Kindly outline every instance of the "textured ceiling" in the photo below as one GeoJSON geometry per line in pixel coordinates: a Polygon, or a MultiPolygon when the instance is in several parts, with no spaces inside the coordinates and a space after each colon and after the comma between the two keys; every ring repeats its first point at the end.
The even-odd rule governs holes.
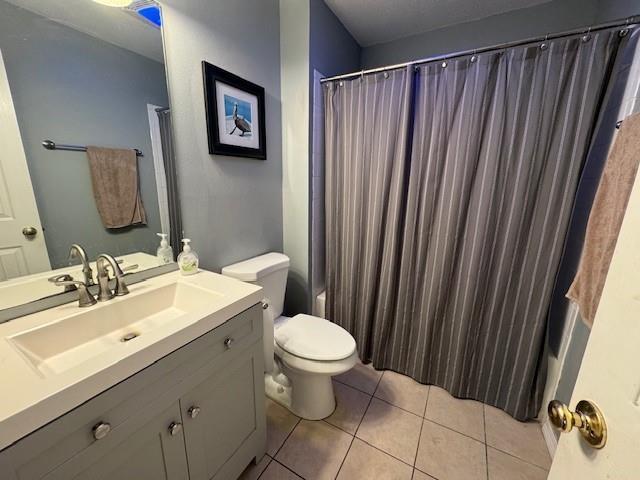
{"type": "Polygon", "coordinates": [[[509,11],[546,3],[552,0],[325,0],[325,2],[341,21],[361,46],[369,46],[452,25],[479,19],[509,11]]]}
{"type": "Polygon", "coordinates": [[[159,30],[141,21],[122,9],[105,6],[89,0],[7,0],[8,2],[92,36],[142,55],[162,63],[164,62],[161,34],[159,30]]]}

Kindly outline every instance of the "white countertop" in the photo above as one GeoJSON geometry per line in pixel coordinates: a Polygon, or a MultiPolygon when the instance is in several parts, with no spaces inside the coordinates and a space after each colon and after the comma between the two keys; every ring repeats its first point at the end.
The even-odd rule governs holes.
{"type": "Polygon", "coordinates": [[[44,376],[33,367],[7,338],[28,330],[37,328],[80,310],[76,301],[0,324],[0,383],[2,390],[0,397],[0,450],[104,391],[216,327],[260,301],[262,297],[261,287],[205,271],[189,276],[183,276],[176,271],[129,286],[130,294],[88,308],[94,309],[107,308],[113,302],[125,301],[127,297],[141,294],[153,288],[165,286],[178,281],[217,291],[223,291],[224,299],[218,307],[189,312],[178,321],[164,325],[138,338],[133,342],[124,343],[87,361],[56,375],[44,376]]]}

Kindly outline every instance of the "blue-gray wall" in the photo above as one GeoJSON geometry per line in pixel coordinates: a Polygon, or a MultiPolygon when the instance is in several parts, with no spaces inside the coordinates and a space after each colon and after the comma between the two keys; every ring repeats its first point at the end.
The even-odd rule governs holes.
{"type": "Polygon", "coordinates": [[[450,26],[386,43],[363,48],[361,62],[364,69],[419,59],[442,54],[528,38],[579,27],[593,23],[597,6],[597,0],[553,0],[553,1],[528,8],[516,10],[474,21],[450,26]]]}
{"type": "Polygon", "coordinates": [[[596,16],[596,21],[609,21],[636,15],[640,15],[640,2],[637,0],[598,0],[596,16]]]}
{"type": "Polygon", "coordinates": [[[161,2],[163,7],[165,53],[174,131],[179,186],[185,235],[191,238],[193,247],[200,254],[200,263],[203,268],[216,271],[228,264],[270,251],[282,251],[282,132],[280,90],[280,60],[279,9],[277,0],[245,0],[223,1],[197,0],[167,0],[161,2]],[[203,59],[265,88],[267,160],[262,160],[212,155],[208,152],[201,63],[203,59]]]}
{"type": "Polygon", "coordinates": [[[347,73],[359,68],[361,48],[335,15],[322,0],[310,0],[310,79],[313,80],[313,70],[317,70],[328,76],[347,73]]]}
{"type": "Polygon", "coordinates": [[[0,0],[0,47],[4,60],[41,220],[51,261],[54,268],[66,265],[69,246],[78,241],[85,246],[91,258],[104,251],[116,255],[138,251],[155,252],[160,224],[146,103],[164,106],[168,104],[164,68],[162,64],[97,39],[0,0]],[[147,155],[139,160],[140,189],[148,218],[148,226],[109,231],[102,226],[94,201],[87,158],[85,153],[44,150],[40,143],[45,139],[51,139],[60,143],[141,148],[147,155]]]}
{"type": "Polygon", "coordinates": [[[362,68],[371,68],[485,46],[534,37],[626,17],[640,13],[640,3],[636,0],[554,0],[536,6],[512,11],[478,20],[450,26],[411,36],[390,42],[366,47],[362,49],[361,64],[362,68]]]}

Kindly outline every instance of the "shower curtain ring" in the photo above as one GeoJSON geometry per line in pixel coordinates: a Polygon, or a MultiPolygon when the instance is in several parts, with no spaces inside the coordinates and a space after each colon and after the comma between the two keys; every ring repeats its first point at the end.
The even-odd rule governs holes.
{"type": "Polygon", "coordinates": [[[625,21],[625,28],[621,29],[619,32],[619,37],[624,37],[628,34],[629,30],[628,27],[633,17],[627,17],[625,21]]]}
{"type": "Polygon", "coordinates": [[[587,31],[586,32],[581,38],[582,42],[584,43],[588,42],[591,38],[591,33],[590,35],[591,27],[588,27],[587,31]]]}
{"type": "Polygon", "coordinates": [[[540,50],[544,51],[545,50],[548,48],[548,44],[546,43],[548,38],[548,33],[546,36],[545,34],[544,42],[540,44],[540,50]]]}
{"type": "Polygon", "coordinates": [[[472,57],[471,55],[470,62],[472,63],[476,62],[477,58],[476,54],[476,50],[473,50],[472,57]]]}

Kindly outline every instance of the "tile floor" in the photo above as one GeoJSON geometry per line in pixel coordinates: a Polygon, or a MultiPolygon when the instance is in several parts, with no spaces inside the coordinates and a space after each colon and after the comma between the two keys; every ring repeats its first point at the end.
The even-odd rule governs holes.
{"type": "Polygon", "coordinates": [[[336,411],[324,421],[309,421],[301,419],[267,398],[267,455],[256,465],[251,464],[240,479],[283,480],[295,479],[318,480],[332,479],[345,480],[375,479],[394,480],[546,480],[551,461],[539,426],[536,422],[519,423],[500,410],[475,401],[456,399],[438,387],[422,385],[405,376],[389,371],[376,371],[370,366],[359,364],[352,370],[336,378],[334,382],[337,401],[336,411]]]}

